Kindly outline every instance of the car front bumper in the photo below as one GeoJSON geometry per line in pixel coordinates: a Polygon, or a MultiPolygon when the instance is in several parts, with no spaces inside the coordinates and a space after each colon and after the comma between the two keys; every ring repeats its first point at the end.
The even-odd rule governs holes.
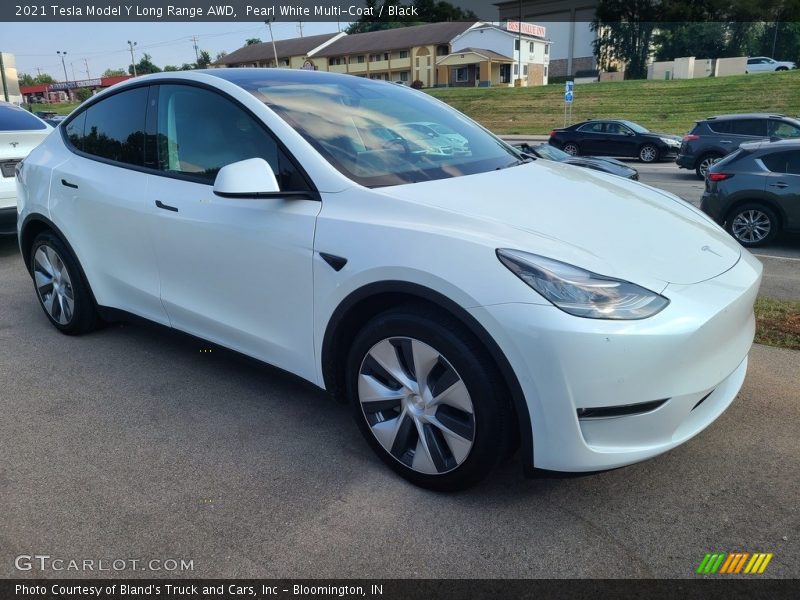
{"type": "Polygon", "coordinates": [[[721,226],[724,225],[725,219],[723,204],[717,194],[708,192],[704,192],[701,199],[700,209],[717,223],[721,226]]]}
{"type": "Polygon", "coordinates": [[[745,250],[736,266],[715,278],[694,285],[668,285],[662,294],[670,299],[670,305],[660,313],[641,321],[610,321],[576,318],[552,306],[536,304],[499,304],[470,310],[498,341],[516,374],[524,393],[532,423],[533,463],[536,468],[561,471],[593,471],[623,466],[661,454],[688,440],[713,422],[734,400],[744,379],[755,329],[753,306],[761,279],[762,265],[745,250]],[[665,400],[658,408],[633,414],[601,418],[579,418],[577,410],[627,406],[665,400]]]}

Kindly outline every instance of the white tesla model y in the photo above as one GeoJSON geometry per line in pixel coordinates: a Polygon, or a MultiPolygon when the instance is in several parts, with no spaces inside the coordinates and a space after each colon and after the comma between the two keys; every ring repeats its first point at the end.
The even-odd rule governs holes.
{"type": "Polygon", "coordinates": [[[139,77],[112,88],[86,102],[22,163],[18,173],[19,243],[39,301],[52,325],[68,335],[87,332],[113,312],[131,313],[234,349],[307,379],[351,404],[362,434],[382,460],[412,482],[435,489],[456,489],[474,483],[519,445],[526,470],[590,471],[622,466],[663,453],[699,433],[729,407],[744,380],[754,329],[753,307],[762,265],[702,213],[673,195],[614,176],[524,156],[458,112],[419,91],[345,75],[290,70],[216,69],[139,77]],[[464,152],[448,152],[402,137],[400,123],[437,123],[465,139],[464,152]]]}

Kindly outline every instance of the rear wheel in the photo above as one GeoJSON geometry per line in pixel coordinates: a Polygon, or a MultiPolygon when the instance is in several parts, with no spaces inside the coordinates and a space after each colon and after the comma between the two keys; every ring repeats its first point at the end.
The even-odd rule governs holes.
{"type": "Polygon", "coordinates": [[[696,166],[696,174],[698,178],[704,180],[706,176],[708,171],[715,162],[722,157],[718,154],[711,153],[705,155],[701,157],[696,166]]]}
{"type": "Polygon", "coordinates": [[[562,150],[567,153],[573,156],[579,155],[579,148],[577,144],[569,142],[562,146],[562,150]]]}
{"type": "Polygon", "coordinates": [[[381,314],[368,323],[355,338],[347,362],[347,390],[359,428],[371,447],[387,465],[409,481],[427,488],[443,491],[462,489],[479,481],[504,457],[513,441],[510,405],[503,392],[505,388],[495,366],[479,342],[454,319],[443,313],[423,307],[409,306],[381,314]]]}
{"type": "Polygon", "coordinates": [[[639,157],[640,161],[646,163],[650,163],[654,162],[658,159],[659,153],[657,147],[651,144],[646,144],[640,149],[639,153],[639,157]]]}
{"type": "Polygon", "coordinates": [[[741,245],[748,247],[754,247],[768,243],[774,239],[778,232],[779,224],[776,214],[769,208],[757,203],[749,203],[736,208],[728,216],[726,223],[726,229],[741,245]]]}
{"type": "Polygon", "coordinates": [[[76,259],[61,239],[51,232],[43,232],[35,238],[30,255],[31,269],[38,298],[41,306],[51,323],[64,334],[74,335],[85,333],[94,329],[99,322],[88,286],[84,280],[76,259]]]}

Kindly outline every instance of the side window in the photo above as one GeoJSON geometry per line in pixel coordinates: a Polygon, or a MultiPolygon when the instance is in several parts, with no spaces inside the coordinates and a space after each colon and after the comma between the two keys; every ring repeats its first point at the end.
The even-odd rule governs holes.
{"type": "Polygon", "coordinates": [[[143,167],[144,161],[145,117],[148,92],[148,87],[141,87],[115,94],[89,107],[85,112],[85,123],[83,129],[83,151],[98,157],[143,167]]]}
{"type": "Polygon", "coordinates": [[[768,133],[770,137],[791,138],[795,138],[800,137],[800,128],[788,122],[776,120],[770,120],[768,123],[768,133]]]}
{"type": "Polygon", "coordinates": [[[595,122],[593,123],[587,124],[578,129],[582,132],[591,133],[603,133],[605,123],[599,122],[595,122]]]}
{"type": "Polygon", "coordinates": [[[781,152],[776,152],[761,157],[761,159],[764,164],[771,172],[778,173],[789,173],[789,164],[796,152],[786,151],[781,152]]]}
{"type": "Polygon", "coordinates": [[[716,133],[723,134],[727,134],[731,132],[731,121],[725,120],[715,120],[711,121],[708,121],[707,124],[710,130],[716,133]]]}
{"type": "Polygon", "coordinates": [[[756,136],[766,137],[767,133],[765,120],[761,119],[742,119],[731,121],[731,129],[730,133],[737,135],[756,136]]]}
{"type": "Polygon", "coordinates": [[[82,113],[70,121],[65,130],[68,140],[77,150],[84,150],[84,132],[86,117],[86,111],[83,111],[82,113]]]}
{"type": "Polygon", "coordinates": [[[255,119],[231,101],[220,94],[199,87],[180,85],[161,85],[158,96],[158,121],[157,125],[158,169],[167,173],[177,173],[194,176],[200,181],[211,184],[222,167],[242,160],[258,157],[267,161],[274,171],[282,191],[307,191],[309,187],[302,176],[274,140],[255,119]]]}

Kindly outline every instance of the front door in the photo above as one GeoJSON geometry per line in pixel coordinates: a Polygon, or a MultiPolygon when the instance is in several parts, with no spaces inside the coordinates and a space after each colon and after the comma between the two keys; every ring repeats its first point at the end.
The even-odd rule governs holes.
{"type": "Polygon", "coordinates": [[[152,176],[148,192],[156,251],[159,262],[162,300],[173,327],[231,348],[311,379],[315,377],[313,342],[313,290],[312,267],[314,228],[321,204],[311,192],[307,198],[234,199],[217,197],[213,192],[213,181],[221,166],[253,157],[263,157],[272,167],[283,191],[309,190],[309,185],[258,120],[221,93],[200,87],[185,85],[161,85],[158,94],[158,169],[164,174],[152,176]]]}

